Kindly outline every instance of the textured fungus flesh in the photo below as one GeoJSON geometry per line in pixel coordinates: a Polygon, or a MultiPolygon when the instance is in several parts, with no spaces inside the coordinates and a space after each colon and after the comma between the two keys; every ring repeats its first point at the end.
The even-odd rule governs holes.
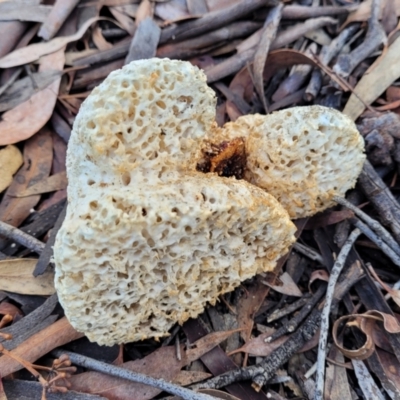
{"type": "MultiPolygon", "coordinates": [[[[344,196],[345,192],[354,187],[365,160],[364,142],[355,125],[347,116],[333,109],[320,106],[296,107],[266,115],[259,114],[242,116],[234,122],[227,123],[224,127],[214,129],[207,140],[213,144],[239,137],[245,138],[246,157],[247,159],[244,176],[247,181],[265,190],[276,198],[284,207],[292,218],[300,218],[312,215],[334,205],[333,196],[344,196]]],[[[205,152],[211,146],[208,142],[205,152]]]]}
{"type": "Polygon", "coordinates": [[[282,206],[270,194],[246,182],[195,171],[204,138],[214,121],[215,99],[213,92],[206,86],[204,73],[185,62],[153,59],[135,62],[111,74],[84,102],[75,122],[68,149],[67,160],[69,205],[66,218],[57,236],[54,251],[56,267],[56,286],[60,301],[71,324],[93,341],[108,345],[167,335],[174,323],[180,323],[202,312],[207,302],[214,303],[219,295],[235,288],[244,280],[275,267],[277,259],[285,253],[293,242],[295,228],[282,206]]]}

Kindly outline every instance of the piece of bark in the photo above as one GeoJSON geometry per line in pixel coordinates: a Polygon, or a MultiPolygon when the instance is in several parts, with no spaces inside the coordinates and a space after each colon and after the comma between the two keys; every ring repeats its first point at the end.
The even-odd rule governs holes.
{"type": "Polygon", "coordinates": [[[253,67],[254,85],[258,95],[264,107],[265,112],[268,113],[267,101],[265,97],[264,88],[263,73],[269,50],[272,42],[275,38],[282,15],[283,4],[280,4],[273,8],[272,8],[265,21],[262,34],[255,53],[254,58],[253,67]]]}
{"type": "Polygon", "coordinates": [[[301,103],[303,99],[305,91],[305,87],[301,89],[288,95],[280,100],[273,103],[269,106],[269,112],[272,112],[278,110],[301,103]]]}
{"type": "Polygon", "coordinates": [[[282,19],[288,19],[293,20],[314,18],[324,16],[329,16],[344,15],[349,13],[349,8],[336,6],[314,6],[290,5],[286,5],[283,10],[282,15],[282,19]]]}
{"type": "MultiPolygon", "coordinates": [[[[55,294],[47,299],[44,303],[29,314],[9,327],[3,328],[0,331],[2,333],[6,333],[12,335],[14,340],[15,339],[29,331],[33,329],[50,315],[53,311],[58,301],[57,295],[55,294]]],[[[0,343],[4,342],[4,338],[0,337],[0,343]]]]}
{"type": "Polygon", "coordinates": [[[86,55],[75,59],[72,63],[73,66],[85,66],[95,64],[95,63],[112,61],[120,58],[125,57],[129,49],[132,38],[129,36],[114,44],[113,48],[109,50],[99,51],[93,54],[86,55]]]}
{"type": "Polygon", "coordinates": [[[42,22],[46,19],[50,12],[52,7],[47,5],[34,4],[27,2],[21,7],[21,2],[13,1],[5,1],[0,3],[0,21],[12,21],[16,20],[23,21],[42,22]]]}
{"type": "Polygon", "coordinates": [[[34,73],[30,76],[18,80],[7,89],[0,95],[0,112],[9,110],[10,109],[29,99],[36,92],[43,89],[52,83],[53,81],[61,76],[61,72],[56,70],[48,70],[38,73],[34,73]]]}
{"type": "Polygon", "coordinates": [[[383,224],[390,227],[398,243],[400,243],[400,206],[388,187],[386,185],[369,162],[370,161],[366,161],[359,178],[359,181],[364,192],[377,211],[383,224]]]}
{"type": "Polygon", "coordinates": [[[61,116],[57,111],[56,109],[55,109],[51,118],[51,124],[54,130],[61,139],[66,143],[68,143],[71,133],[71,127],[61,116]]]}
{"type": "Polygon", "coordinates": [[[65,204],[63,209],[59,215],[51,232],[48,240],[46,244],[44,249],[40,255],[39,259],[33,272],[33,274],[35,277],[44,273],[49,265],[51,257],[53,256],[53,248],[58,230],[59,230],[65,218],[67,207],[65,204]]]}
{"type": "Polygon", "coordinates": [[[7,37],[7,40],[0,40],[0,58],[4,56],[14,49],[14,48],[24,33],[27,28],[28,24],[24,22],[17,21],[0,21],[0,37],[4,38],[7,37]]]}
{"type": "Polygon", "coordinates": [[[237,95],[232,91],[224,84],[221,82],[216,82],[214,85],[226,98],[228,100],[236,105],[239,110],[242,114],[242,115],[246,114],[250,114],[251,108],[251,106],[241,97],[237,95]]]}
{"type": "Polygon", "coordinates": [[[194,56],[198,50],[210,46],[214,46],[219,43],[225,41],[230,41],[240,37],[244,37],[251,34],[255,31],[260,28],[260,23],[249,21],[238,21],[214,31],[209,32],[196,38],[185,40],[181,42],[167,44],[159,47],[156,53],[157,57],[164,58],[164,57],[182,59],[186,59],[194,56]]]}
{"type": "Polygon", "coordinates": [[[25,330],[17,337],[13,339],[5,341],[2,344],[6,350],[11,350],[15,348],[30,337],[35,334],[43,330],[54,323],[58,319],[58,315],[50,315],[37,324],[33,328],[29,330],[25,330]]]}
{"type": "MultiPolygon", "coordinates": [[[[313,67],[310,65],[295,65],[291,70],[289,76],[282,81],[272,97],[272,100],[275,102],[282,100],[289,95],[294,93],[301,88],[309,76],[311,72],[313,67]]],[[[313,54],[316,54],[318,49],[316,43],[311,43],[308,47],[304,53],[311,58],[313,54]]]]}
{"type": "Polygon", "coordinates": [[[151,58],[155,56],[158,44],[160,38],[160,34],[161,30],[151,17],[147,17],[142,21],[139,24],[136,30],[130,46],[128,54],[125,60],[126,64],[131,62],[131,61],[151,58]]]}
{"type": "Polygon", "coordinates": [[[208,13],[208,9],[206,0],[186,0],[187,6],[190,14],[193,15],[199,16],[208,13]]]}
{"type": "Polygon", "coordinates": [[[269,7],[277,5],[277,0],[244,0],[238,3],[218,11],[211,12],[196,20],[182,23],[178,25],[171,26],[163,29],[160,38],[160,43],[165,43],[170,40],[182,40],[190,38],[221,27],[235,21],[240,18],[251,13],[259,8],[264,6],[269,7]]]}
{"type": "Polygon", "coordinates": [[[53,6],[50,13],[44,21],[37,35],[45,40],[50,40],[56,34],[75,7],[78,4],[79,0],[57,0],[53,6]]]}
{"type": "Polygon", "coordinates": [[[121,58],[117,60],[97,67],[90,67],[84,70],[82,70],[77,73],[73,82],[72,88],[73,90],[85,88],[90,84],[99,79],[103,79],[109,75],[113,71],[121,68],[124,64],[124,60],[125,59],[121,58]]]}

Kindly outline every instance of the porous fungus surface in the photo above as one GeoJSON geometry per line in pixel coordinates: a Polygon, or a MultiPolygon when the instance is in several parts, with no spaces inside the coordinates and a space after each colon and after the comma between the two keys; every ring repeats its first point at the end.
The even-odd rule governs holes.
{"type": "Polygon", "coordinates": [[[199,157],[201,141],[214,122],[216,98],[214,92],[207,86],[204,73],[187,62],[172,60],[153,59],[136,61],[119,70],[112,72],[99,86],[95,88],[82,105],[75,122],[69,145],[67,164],[70,184],[69,191],[70,196],[74,194],[74,186],[80,189],[95,183],[123,186],[142,183],[149,184],[159,181],[168,181],[179,176],[183,172],[195,169],[196,161],[199,157]]]}
{"type": "Polygon", "coordinates": [[[194,171],[205,135],[211,127],[215,114],[215,95],[206,85],[204,73],[186,62],[153,59],[134,62],[109,76],[84,102],[74,124],[67,155],[68,191],[69,203],[66,218],[57,236],[54,251],[56,270],[55,283],[60,301],[71,324],[93,341],[108,345],[167,335],[174,322],[180,323],[202,312],[207,302],[214,303],[219,295],[235,288],[243,281],[262,271],[273,270],[278,258],[286,253],[293,241],[295,228],[287,213],[274,197],[247,182],[194,171]]]}
{"type": "Polygon", "coordinates": [[[257,186],[264,189],[278,200],[290,214],[291,218],[299,218],[312,215],[334,205],[333,196],[344,196],[347,190],[354,187],[365,160],[364,142],[355,125],[347,116],[333,109],[320,106],[311,106],[307,107],[296,107],[266,115],[247,115],[213,130],[208,138],[210,142],[217,143],[239,137],[245,138],[247,158],[244,179],[257,186]]]}

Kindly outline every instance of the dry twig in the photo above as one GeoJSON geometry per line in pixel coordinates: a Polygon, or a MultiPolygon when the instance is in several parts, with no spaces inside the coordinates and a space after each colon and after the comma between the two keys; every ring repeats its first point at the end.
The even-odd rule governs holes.
{"type": "Polygon", "coordinates": [[[55,356],[60,357],[67,355],[73,364],[90,369],[134,382],[145,384],[162,390],[180,397],[186,400],[213,400],[213,397],[203,394],[197,393],[193,391],[165,381],[166,380],[153,378],[140,373],[135,372],[108,364],[96,360],[82,355],[67,351],[56,350],[52,352],[55,356]]]}
{"type": "Polygon", "coordinates": [[[364,165],[363,169],[359,178],[359,182],[367,197],[375,207],[379,214],[383,223],[391,228],[396,241],[400,243],[400,206],[390,190],[379,176],[369,161],[366,161],[364,165]]]}
{"type": "Polygon", "coordinates": [[[355,206],[351,203],[345,199],[334,195],[334,201],[350,209],[360,218],[381,237],[392,250],[400,257],[400,248],[399,244],[395,241],[387,230],[377,221],[370,217],[364,212],[359,208],[355,206]]]}
{"type": "Polygon", "coordinates": [[[350,235],[348,239],[342,248],[332,269],[329,280],[325,302],[321,316],[321,330],[318,350],[317,373],[315,395],[314,400],[323,400],[324,382],[325,370],[326,348],[329,325],[329,316],[336,283],[346,261],[348,255],[355,241],[361,233],[360,229],[355,229],[350,235]]]}
{"type": "Polygon", "coordinates": [[[320,301],[326,290],[326,285],[322,284],[305,305],[300,312],[295,315],[289,322],[285,324],[271,335],[265,339],[265,342],[271,343],[287,333],[292,333],[297,329],[299,325],[307,316],[314,308],[319,301],[320,301]]]}
{"type": "Polygon", "coordinates": [[[33,251],[40,254],[44,250],[45,244],[37,239],[27,234],[19,229],[12,226],[1,221],[0,222],[0,235],[2,235],[9,239],[11,239],[33,251]]]}

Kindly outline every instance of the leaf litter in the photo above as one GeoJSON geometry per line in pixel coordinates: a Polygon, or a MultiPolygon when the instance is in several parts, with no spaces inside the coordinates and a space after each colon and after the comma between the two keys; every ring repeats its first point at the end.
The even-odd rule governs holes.
{"type": "MultiPolygon", "coordinates": [[[[123,368],[138,369],[148,375],[175,381],[177,386],[203,387],[213,398],[238,399],[294,398],[339,399],[358,394],[359,398],[396,398],[400,395],[399,306],[400,275],[394,257],[398,247],[389,240],[399,241],[400,219],[398,172],[400,160],[399,1],[369,0],[362,1],[286,2],[279,4],[277,0],[197,1],[186,0],[140,1],[107,0],[100,2],[59,1],[5,2],[0,3],[0,34],[9,38],[0,45],[0,162],[2,173],[0,182],[0,220],[18,229],[13,237],[0,236],[0,341],[5,350],[0,358],[0,376],[9,378],[0,389],[0,396],[22,398],[28,389],[38,399],[49,384],[55,391],[51,398],[113,399],[158,397],[167,395],[158,389],[126,381],[97,372],[81,370],[69,378],[72,389],[57,376],[57,369],[49,373],[32,364],[39,359],[42,366],[53,364],[52,349],[87,340],[67,322],[54,296],[51,244],[64,209],[66,194],[65,154],[72,124],[83,100],[108,74],[130,60],[168,52],[168,57],[186,59],[205,69],[208,79],[218,96],[217,120],[220,125],[248,113],[263,113],[296,105],[319,104],[339,109],[354,119],[366,141],[368,161],[355,189],[348,193],[347,200],[386,227],[393,238],[388,240],[374,224],[370,225],[372,232],[359,237],[349,254],[335,289],[331,310],[332,326],[328,327],[328,352],[323,397],[315,391],[316,375],[312,368],[320,335],[318,320],[332,266],[353,225],[361,226],[354,212],[341,204],[301,223],[298,235],[299,242],[272,273],[254,278],[223,298],[200,317],[172,330],[171,336],[160,343],[149,340],[124,345],[120,354],[123,368]],[[48,244],[41,257],[40,273],[33,276],[38,257],[18,239],[23,233],[48,244]],[[366,48],[368,29],[374,26],[386,35],[372,52],[366,48]],[[341,74],[341,61],[357,50],[357,63],[347,77],[341,74]],[[261,363],[265,376],[272,376],[267,383],[245,374],[257,363],[261,363]],[[225,374],[234,380],[227,387],[215,385],[210,377],[225,374]],[[38,384],[20,370],[24,368],[41,372],[38,384]],[[36,305],[26,314],[22,311],[25,300],[36,305]],[[23,365],[4,353],[8,350],[22,359],[23,365]],[[308,368],[292,368],[300,358],[308,368]],[[295,340],[308,332],[315,332],[306,340],[295,340]],[[277,332],[281,335],[271,342],[267,339],[277,332]]],[[[102,350],[85,343],[94,358],[101,358],[102,350]]]]}

